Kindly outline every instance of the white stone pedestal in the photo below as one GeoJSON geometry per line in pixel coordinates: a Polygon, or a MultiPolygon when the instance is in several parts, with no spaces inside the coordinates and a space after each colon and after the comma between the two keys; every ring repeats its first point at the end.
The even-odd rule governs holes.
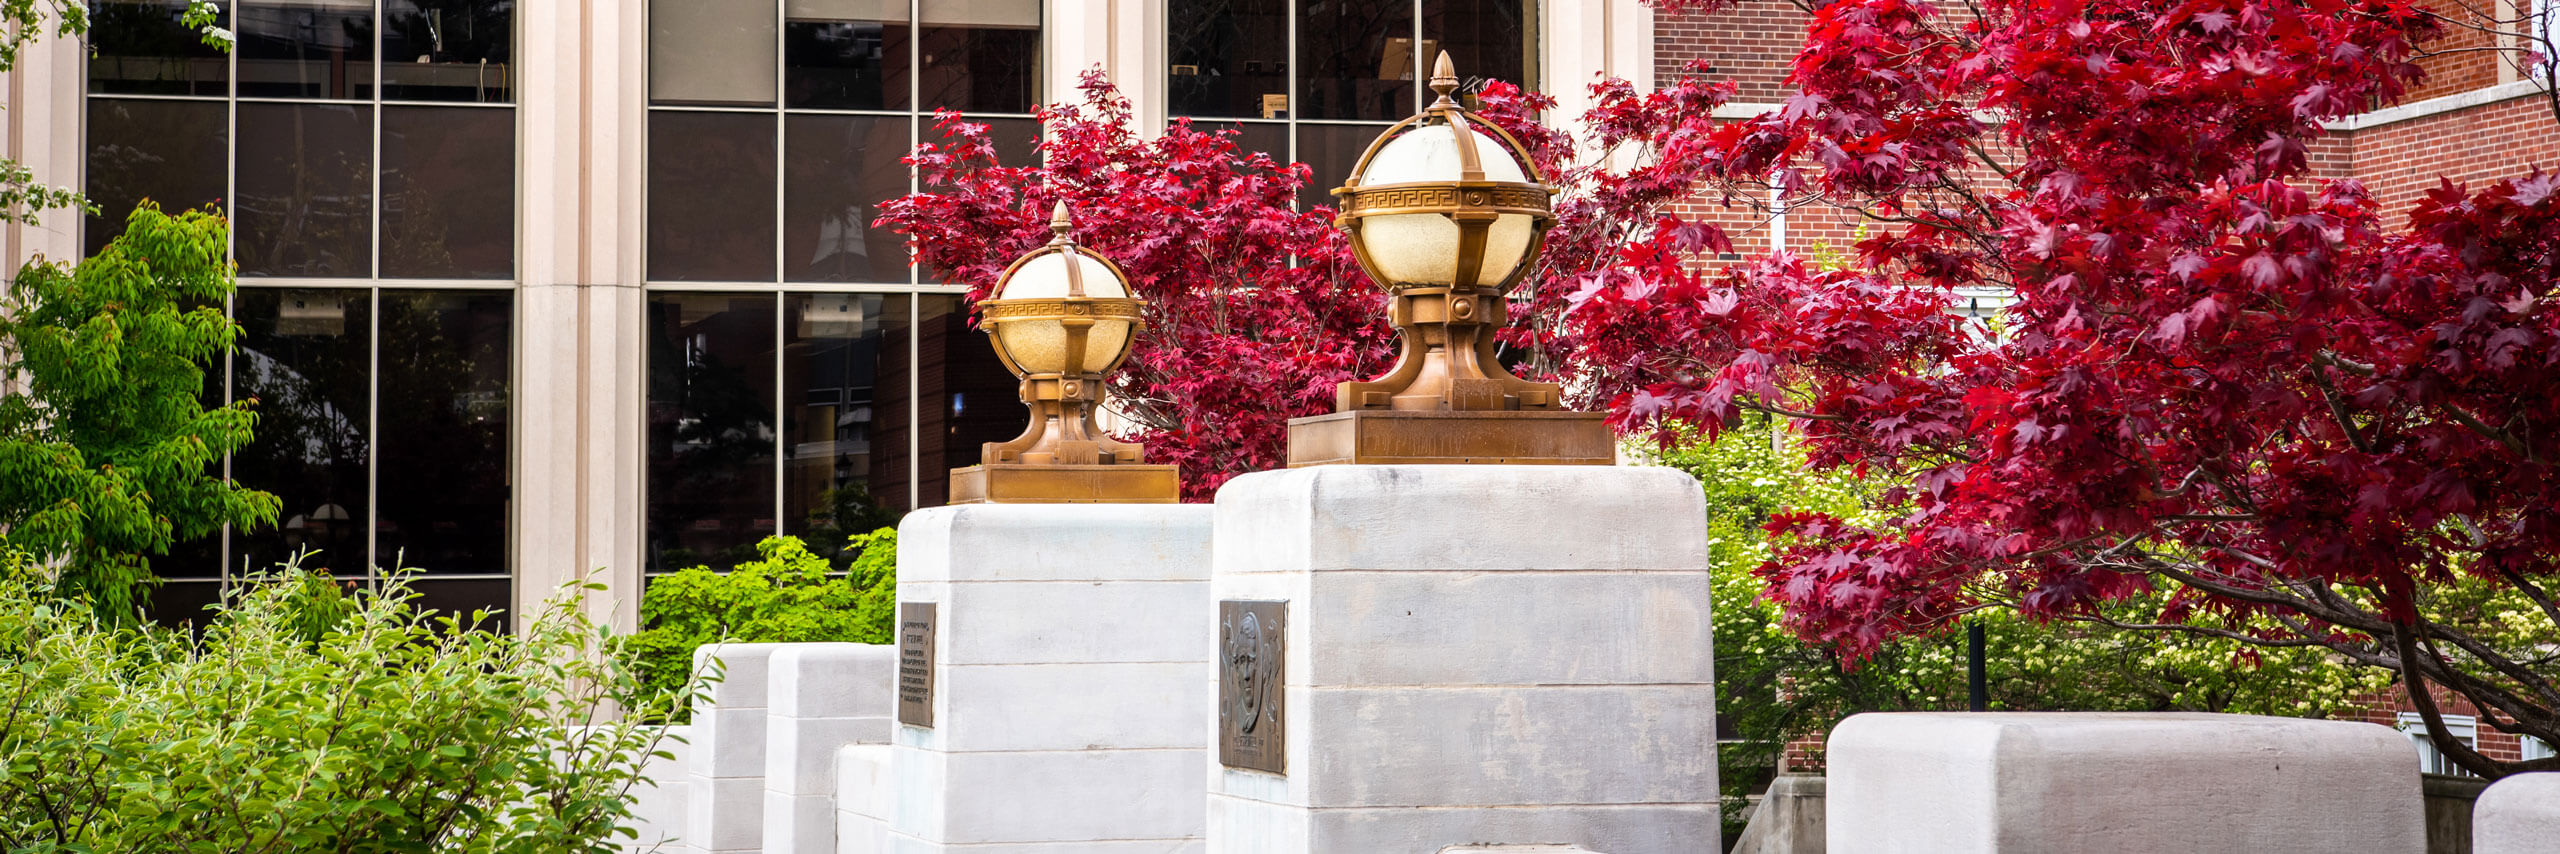
{"type": "Polygon", "coordinates": [[[1211,682],[1207,585],[1211,509],[1196,505],[976,505],[924,509],[908,515],[899,529],[900,606],[935,606],[930,728],[897,723],[887,750],[856,748],[840,752],[847,823],[838,833],[845,854],[1000,850],[1012,854],[1125,854],[1196,851],[1204,822],[1200,771],[1211,682]]]}
{"type": "Polygon", "coordinates": [[[2543,772],[2514,775],[2492,784],[2481,793],[2473,809],[2474,854],[2545,854],[2560,849],[2560,773],[2543,772]]]}
{"type": "Polygon", "coordinates": [[[2076,854],[2402,854],[2426,850],[2420,781],[2406,737],[2388,728],[2366,723],[2193,713],[1906,713],[1856,715],[1834,729],[1828,741],[1828,850],[1842,852],[1969,854],[2067,851],[2076,854]]]}
{"type": "Polygon", "coordinates": [[[712,854],[760,854],[763,846],[763,807],[767,728],[768,679],[772,654],[787,645],[770,643],[705,644],[694,651],[694,672],[719,674],[705,695],[694,697],[684,796],[686,817],[678,843],[685,851],[712,854]],[[709,666],[716,657],[718,668],[709,666]]]}
{"type": "Polygon", "coordinates": [[[846,745],[886,743],[889,731],[895,673],[895,648],[884,644],[842,643],[794,643],[781,645],[771,656],[769,665],[763,807],[763,854],[837,854],[836,772],[838,751],[846,745]]]}
{"type": "Polygon", "coordinates": [[[1254,652],[1238,627],[1221,639],[1220,656],[1281,664],[1268,675],[1244,675],[1240,664],[1221,670],[1230,705],[1277,707],[1282,774],[1224,767],[1215,720],[1208,759],[1210,850],[1219,854],[1436,854],[1451,845],[1571,846],[1612,854],[1691,854],[1719,850],[1706,517],[1703,494],[1693,478],[1672,469],[1603,466],[1325,466],[1249,474],[1227,483],[1218,497],[1212,599],[1285,603],[1280,648],[1254,652]]]}

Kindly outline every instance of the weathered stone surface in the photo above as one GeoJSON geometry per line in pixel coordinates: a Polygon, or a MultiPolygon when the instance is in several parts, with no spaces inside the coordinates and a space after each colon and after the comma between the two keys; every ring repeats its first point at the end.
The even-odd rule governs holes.
{"type": "Polygon", "coordinates": [[[833,854],[837,849],[836,771],[838,750],[853,744],[885,744],[889,733],[896,660],[895,648],[884,644],[830,643],[782,644],[769,658],[762,843],[764,854],[833,854]]]}
{"type": "Polygon", "coordinates": [[[2560,773],[2545,772],[2510,776],[2495,783],[2482,792],[2473,809],[2473,854],[2549,854],[2560,849],[2560,773]]]}
{"type": "Polygon", "coordinates": [[[1826,777],[1807,774],[1782,774],[1775,778],[1752,813],[1731,854],[1824,854],[1826,837],[1826,777]]]}
{"type": "Polygon", "coordinates": [[[1616,854],[1668,854],[1715,850],[1718,838],[1712,658],[1703,494],[1693,479],[1672,470],[1585,466],[1328,466],[1239,476],[1220,491],[1210,599],[1288,601],[1283,661],[1285,776],[1208,765],[1210,850],[1219,854],[1432,854],[1454,844],[1569,845],[1616,854]]]}
{"type": "Polygon", "coordinates": [[[1829,851],[1948,854],[2068,851],[2078,854],[2129,854],[2174,851],[2196,854],[2404,854],[2425,848],[2419,781],[2405,736],[2382,726],[2350,722],[2186,713],[1910,713],[1856,715],[1832,731],[1827,752],[1829,851]]]}

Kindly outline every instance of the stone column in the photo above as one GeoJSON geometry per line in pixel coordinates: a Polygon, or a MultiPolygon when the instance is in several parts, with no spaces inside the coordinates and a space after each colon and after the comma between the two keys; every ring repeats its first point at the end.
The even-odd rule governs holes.
{"type": "Polygon", "coordinates": [[[2560,844],[2560,773],[2514,774],[2491,785],[2481,793],[2473,808],[2473,854],[2530,854],[2550,851],[2560,844]]]}
{"type": "Polygon", "coordinates": [[[1718,832],[1708,561],[1704,496],[1695,480],[1673,469],[1595,466],[1336,466],[1247,474],[1218,493],[1212,596],[1221,615],[1219,711],[1203,724],[1219,739],[1209,759],[1209,851],[1219,854],[1426,854],[1470,844],[1575,846],[1611,854],[1670,854],[1717,850],[1718,832]]]}
{"type": "Polygon", "coordinates": [[[1830,851],[1931,854],[2066,851],[2082,854],[2401,854],[2426,850],[2420,779],[2407,738],[2388,728],[2368,723],[2195,713],[1901,713],[1856,715],[1834,729],[1828,741],[1827,846],[1830,851]]]}
{"type": "Polygon", "coordinates": [[[838,834],[844,854],[991,850],[1099,854],[1196,850],[1204,819],[1200,771],[1210,684],[1207,578],[1211,509],[1199,505],[977,504],[918,510],[900,524],[900,697],[891,746],[841,750],[841,807],[848,812],[838,834]]]}
{"type": "Polygon", "coordinates": [[[836,764],[838,751],[848,745],[886,743],[889,730],[895,662],[894,647],[881,644],[845,643],[793,643],[781,645],[771,656],[767,690],[762,847],[763,854],[837,854],[836,764]]]}
{"type": "Polygon", "coordinates": [[[771,643],[704,644],[694,650],[694,672],[716,674],[718,680],[693,703],[684,800],[687,813],[677,842],[684,851],[708,854],[760,854],[763,846],[764,790],[768,719],[768,681],[773,653],[788,645],[771,643]]]}

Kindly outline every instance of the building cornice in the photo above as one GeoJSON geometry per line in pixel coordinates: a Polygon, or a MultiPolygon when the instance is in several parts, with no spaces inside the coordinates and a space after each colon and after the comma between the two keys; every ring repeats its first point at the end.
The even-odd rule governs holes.
{"type": "Polygon", "coordinates": [[[2334,132],[2353,132],[2541,94],[2545,91],[2542,80],[2520,80],[2493,86],[2404,104],[2342,118],[2324,123],[2327,129],[2334,132]]]}

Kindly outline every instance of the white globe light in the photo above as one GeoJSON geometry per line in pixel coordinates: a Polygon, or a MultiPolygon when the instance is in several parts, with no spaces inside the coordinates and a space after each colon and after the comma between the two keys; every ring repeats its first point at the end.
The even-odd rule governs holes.
{"type": "MultiPolygon", "coordinates": [[[[1457,283],[1461,227],[1447,216],[1436,212],[1368,216],[1361,219],[1359,237],[1378,274],[1391,285],[1453,286],[1460,285],[1499,286],[1525,259],[1536,236],[1535,217],[1524,213],[1503,213],[1488,228],[1480,266],[1473,282],[1457,283]]],[[[1453,184],[1461,180],[1463,170],[1457,133],[1446,124],[1420,126],[1387,142],[1370,161],[1357,182],[1363,188],[1399,184],[1453,184]]],[[[1528,184],[1524,169],[1508,150],[1482,130],[1472,128],[1464,138],[1471,144],[1486,181],[1528,184]]]]}
{"type": "MultiPolygon", "coordinates": [[[[1126,318],[1105,317],[1095,321],[1088,334],[1082,364],[1067,365],[1067,330],[1060,320],[1031,318],[996,322],[993,331],[999,346],[1026,373],[1078,374],[1101,371],[1117,361],[1130,341],[1130,323],[1126,318]]],[[[1096,298],[1129,298],[1128,285],[1105,262],[1081,252],[1043,252],[1020,265],[1001,283],[992,300],[1060,299],[1070,296],[1069,265],[1074,264],[1082,284],[1082,296],[1096,298]]]]}

